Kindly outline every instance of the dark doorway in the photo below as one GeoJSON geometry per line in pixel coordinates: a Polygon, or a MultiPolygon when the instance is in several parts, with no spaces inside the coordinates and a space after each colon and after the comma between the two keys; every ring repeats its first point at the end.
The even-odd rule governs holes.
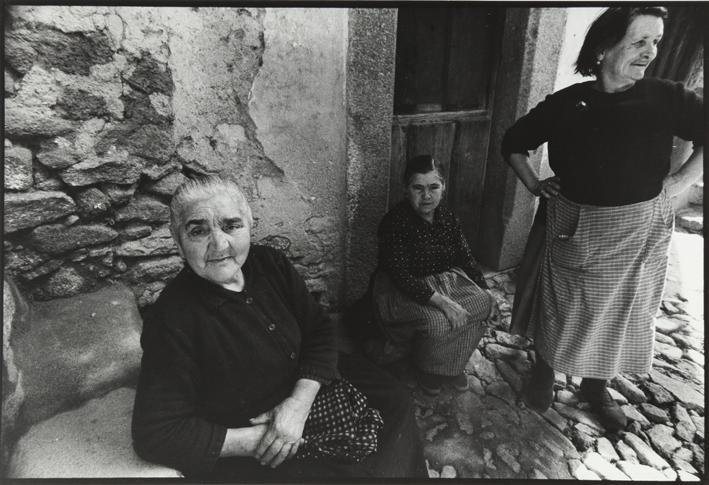
{"type": "Polygon", "coordinates": [[[409,157],[420,154],[431,154],[448,166],[446,202],[461,220],[464,232],[472,248],[476,248],[488,148],[496,72],[500,51],[504,9],[489,7],[405,7],[398,10],[394,112],[392,127],[392,159],[390,175],[390,207],[402,198],[402,178],[405,162],[409,157]]]}

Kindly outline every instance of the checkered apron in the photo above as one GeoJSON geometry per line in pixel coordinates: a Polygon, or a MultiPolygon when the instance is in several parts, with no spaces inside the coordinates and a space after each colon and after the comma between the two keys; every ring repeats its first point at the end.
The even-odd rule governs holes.
{"type": "Polygon", "coordinates": [[[653,355],[654,319],[664,288],[670,240],[674,224],[674,213],[665,191],[652,200],[621,206],[605,207],[577,204],[561,196],[549,201],[544,256],[541,271],[541,305],[535,345],[541,355],[555,370],[574,376],[609,379],[620,373],[647,373],[650,369],[653,355]]]}
{"type": "Polygon", "coordinates": [[[402,346],[410,346],[417,367],[426,372],[441,375],[454,376],[462,373],[467,362],[484,334],[485,326],[483,322],[490,313],[492,304],[490,295],[473,282],[462,270],[455,268],[448,271],[420,278],[432,289],[454,300],[471,314],[466,324],[457,328],[453,328],[443,312],[433,305],[423,305],[403,294],[383,271],[379,271],[375,278],[373,290],[375,309],[384,331],[392,343],[402,346]]]}

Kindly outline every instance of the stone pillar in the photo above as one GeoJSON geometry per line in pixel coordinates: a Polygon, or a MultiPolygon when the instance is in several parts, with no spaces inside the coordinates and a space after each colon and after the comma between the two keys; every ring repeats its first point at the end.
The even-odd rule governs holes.
{"type": "MultiPolygon", "coordinates": [[[[553,91],[557,70],[566,19],[566,8],[510,8],[506,10],[501,57],[496,86],[482,213],[479,257],[483,264],[494,269],[504,269],[517,265],[522,255],[535,210],[536,200],[527,190],[501,156],[500,145],[505,132],[518,118],[524,115],[553,91]]],[[[541,164],[542,148],[529,155],[532,166],[538,171],[541,164]]]]}
{"type": "Polygon", "coordinates": [[[347,63],[347,207],[346,272],[345,301],[350,302],[358,297],[365,291],[369,277],[376,264],[377,251],[376,228],[386,210],[387,205],[391,148],[391,127],[393,108],[397,10],[393,9],[350,9],[348,22],[349,36],[347,63]]]}

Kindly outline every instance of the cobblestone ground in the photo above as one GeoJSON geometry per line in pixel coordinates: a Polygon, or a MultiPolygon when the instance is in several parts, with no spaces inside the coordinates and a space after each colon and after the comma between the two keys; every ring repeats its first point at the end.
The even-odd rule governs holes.
{"type": "Polygon", "coordinates": [[[473,355],[466,370],[471,389],[462,393],[446,387],[439,396],[429,397],[420,391],[411,372],[401,364],[393,370],[406,381],[414,396],[417,419],[424,444],[430,476],[445,478],[522,478],[697,481],[704,476],[704,415],[703,236],[679,230],[673,236],[668,278],[662,306],[657,315],[654,364],[650,374],[641,375],[627,374],[616,377],[610,384],[612,397],[622,406],[629,423],[625,431],[608,433],[578,397],[580,379],[557,373],[553,407],[541,415],[524,407],[520,393],[532,364],[534,351],[528,339],[507,333],[514,290],[514,272],[490,274],[488,280],[500,304],[503,317],[498,329],[490,329],[473,355]]]}

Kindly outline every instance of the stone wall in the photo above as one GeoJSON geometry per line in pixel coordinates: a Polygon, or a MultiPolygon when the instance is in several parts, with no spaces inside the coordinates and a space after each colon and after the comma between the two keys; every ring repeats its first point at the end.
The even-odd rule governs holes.
{"type": "Polygon", "coordinates": [[[221,173],[236,176],[251,202],[255,217],[253,241],[273,245],[285,251],[303,274],[312,292],[327,306],[337,306],[341,297],[346,197],[344,69],[345,65],[347,10],[337,9],[253,9],[231,8],[8,6],[5,37],[5,192],[4,237],[5,271],[34,299],[45,300],[92,291],[112,281],[123,281],[133,290],[141,307],[151,302],[182,265],[167,227],[170,193],[190,173],[221,173]]]}

